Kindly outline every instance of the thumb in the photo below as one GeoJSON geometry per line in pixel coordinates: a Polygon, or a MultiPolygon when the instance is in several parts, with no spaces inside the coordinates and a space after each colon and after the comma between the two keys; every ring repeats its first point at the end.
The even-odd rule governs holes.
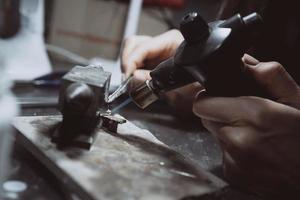
{"type": "Polygon", "coordinates": [[[292,99],[296,96],[299,96],[299,87],[297,84],[280,63],[276,62],[259,62],[254,58],[248,55],[244,55],[242,59],[245,65],[246,71],[252,75],[257,82],[271,94],[273,98],[280,100],[287,100],[292,99]]]}
{"type": "Polygon", "coordinates": [[[128,84],[129,90],[130,91],[131,91],[137,87],[138,86],[145,82],[146,80],[150,80],[151,79],[150,72],[151,72],[150,70],[146,70],[140,69],[141,70],[137,70],[133,72],[133,75],[129,85],[128,84]]]}
{"type": "Polygon", "coordinates": [[[146,70],[140,69],[141,70],[137,70],[133,72],[133,78],[137,80],[138,81],[143,82],[147,80],[150,80],[151,79],[150,72],[151,72],[150,70],[146,70]]]}

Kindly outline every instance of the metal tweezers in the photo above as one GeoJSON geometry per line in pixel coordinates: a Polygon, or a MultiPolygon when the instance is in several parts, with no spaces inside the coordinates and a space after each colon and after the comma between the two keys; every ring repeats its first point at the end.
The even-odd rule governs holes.
{"type": "Polygon", "coordinates": [[[132,76],[130,76],[130,77],[126,79],[126,80],[122,82],[120,86],[110,95],[109,95],[107,103],[111,103],[123,94],[127,92],[128,88],[128,86],[132,78],[132,76]]]}

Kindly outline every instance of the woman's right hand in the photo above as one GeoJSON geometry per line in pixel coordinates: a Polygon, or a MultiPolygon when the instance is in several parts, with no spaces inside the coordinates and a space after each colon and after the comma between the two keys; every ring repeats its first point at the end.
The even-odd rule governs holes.
{"type": "MultiPolygon", "coordinates": [[[[180,31],[174,29],[164,33],[155,37],[143,36],[133,36],[125,40],[124,46],[122,54],[122,65],[126,78],[133,74],[133,80],[130,87],[133,88],[142,83],[146,81],[151,79],[150,75],[150,71],[163,61],[174,55],[178,46],[182,43],[184,39],[180,31]]],[[[175,107],[178,112],[182,116],[188,116],[192,114],[192,104],[195,96],[202,88],[199,83],[194,83],[175,90],[173,90],[165,94],[165,97],[168,103],[175,107]]]]}
{"type": "Polygon", "coordinates": [[[149,75],[151,69],[152,69],[161,62],[165,60],[174,55],[177,48],[181,43],[184,39],[180,31],[174,29],[164,33],[155,37],[145,36],[134,36],[130,37],[125,40],[122,55],[122,65],[126,78],[132,75],[137,81],[143,82],[151,77],[149,75]]]}

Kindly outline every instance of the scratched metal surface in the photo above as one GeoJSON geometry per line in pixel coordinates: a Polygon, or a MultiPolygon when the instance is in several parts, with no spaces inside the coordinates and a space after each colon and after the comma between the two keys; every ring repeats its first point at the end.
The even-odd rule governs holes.
{"type": "Polygon", "coordinates": [[[49,139],[49,135],[58,124],[61,119],[59,116],[45,116],[43,117],[19,117],[14,121],[14,125],[22,134],[17,135],[17,139],[55,174],[64,182],[66,187],[84,199],[112,199],[116,200],[123,199],[181,199],[190,196],[199,196],[216,191],[224,186],[224,183],[206,172],[185,157],[170,149],[152,135],[149,131],[141,129],[129,122],[120,126],[118,130],[118,134],[112,134],[99,129],[98,137],[94,146],[89,152],[71,149],[62,151],[56,149],[49,139]]]}
{"type": "MultiPolygon", "coordinates": [[[[137,126],[144,129],[150,130],[153,135],[173,149],[179,152],[192,160],[192,161],[206,170],[222,178],[222,156],[219,146],[214,138],[202,126],[199,122],[199,120],[192,120],[188,118],[178,118],[176,110],[172,110],[169,106],[160,102],[158,102],[146,109],[142,111],[132,104],[129,105],[120,111],[120,114],[127,118],[137,126]]],[[[243,193],[231,185],[224,190],[215,194],[199,198],[202,200],[253,200],[261,199],[255,196],[243,193]]],[[[15,94],[19,97],[27,97],[31,98],[40,97],[57,97],[58,90],[50,88],[44,88],[22,87],[14,89],[15,94]]],[[[30,108],[22,109],[21,115],[26,116],[49,115],[57,115],[59,113],[55,107],[44,108],[30,108]]],[[[40,170],[34,166],[30,169],[28,168],[26,172],[27,174],[31,171],[36,173],[40,170]]],[[[35,194],[47,194],[43,188],[39,187],[35,194]]],[[[28,182],[32,181],[28,176],[25,181],[28,182]]],[[[23,164],[26,164],[26,159],[23,164]]],[[[46,182],[49,180],[43,180],[46,182]]]]}

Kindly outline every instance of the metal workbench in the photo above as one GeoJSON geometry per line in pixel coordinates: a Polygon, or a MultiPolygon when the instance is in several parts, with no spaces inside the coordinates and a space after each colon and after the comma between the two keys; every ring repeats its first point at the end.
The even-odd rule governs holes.
{"type": "MultiPolygon", "coordinates": [[[[203,128],[199,119],[183,119],[175,116],[176,111],[163,102],[159,102],[142,111],[134,105],[130,104],[119,113],[139,127],[147,129],[153,133],[157,138],[178,152],[190,158],[193,162],[222,179],[222,170],[221,151],[215,139],[203,128]]],[[[55,179],[47,169],[40,165],[38,161],[33,159],[20,145],[15,144],[14,151],[14,157],[13,161],[14,169],[11,173],[11,179],[21,180],[28,185],[28,189],[17,198],[20,199],[29,199],[34,200],[43,199],[47,200],[54,199],[58,200],[67,198],[64,193],[63,186],[55,179]]],[[[28,98],[39,97],[56,98],[58,93],[57,89],[46,88],[40,89],[27,86],[15,88],[14,91],[17,97],[23,97],[28,98]]],[[[231,186],[229,186],[216,194],[201,198],[199,199],[220,199],[224,200],[243,199],[255,200],[260,198],[239,191],[231,186]]],[[[53,107],[38,108],[22,108],[20,115],[24,116],[43,115],[52,115],[59,114],[57,110],[53,107]]]]}

